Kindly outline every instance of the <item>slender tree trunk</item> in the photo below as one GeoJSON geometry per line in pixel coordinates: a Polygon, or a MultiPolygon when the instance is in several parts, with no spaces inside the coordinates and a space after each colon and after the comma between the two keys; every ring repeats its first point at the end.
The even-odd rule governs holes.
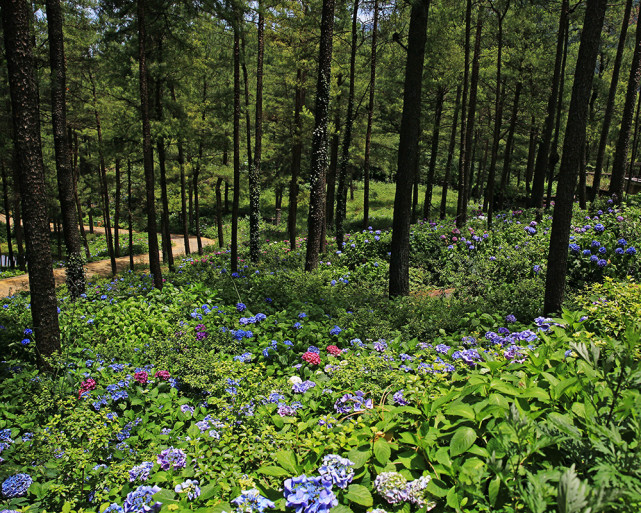
{"type": "Polygon", "coordinates": [[[238,268],[238,227],[240,182],[240,29],[241,17],[240,13],[236,12],[234,22],[234,45],[233,52],[234,74],[234,92],[233,115],[233,164],[234,174],[231,233],[231,260],[230,265],[232,273],[237,272],[238,268]]]}
{"type": "Polygon", "coordinates": [[[131,177],[132,171],[130,158],[127,161],[127,185],[128,189],[127,194],[128,220],[129,252],[130,270],[134,270],[133,231],[133,216],[132,193],[132,184],[131,177]]]}
{"type": "Polygon", "coordinates": [[[526,171],[525,176],[526,194],[529,198],[531,190],[530,186],[532,179],[535,165],[536,149],[537,126],[536,121],[536,117],[532,114],[530,132],[530,137],[528,151],[528,157],[526,171]]]}
{"type": "MultiPolygon", "coordinates": [[[[168,196],[166,170],[166,149],[164,137],[160,136],[156,142],[160,172],[161,202],[162,209],[161,216],[161,229],[163,252],[163,261],[167,262],[170,271],[174,271],[174,263],[169,223],[169,217],[168,196]]],[[[162,79],[158,78],[156,82],[156,117],[159,123],[163,123],[164,119],[163,110],[163,88],[162,79]]],[[[160,46],[160,53],[162,54],[162,40],[160,46]]],[[[162,61],[162,55],[159,59],[162,61]]]]}
{"type": "Polygon", "coordinates": [[[112,274],[114,277],[117,271],[111,228],[110,207],[106,169],[103,146],[101,120],[98,109],[97,96],[94,78],[90,70],[89,74],[92,90],[94,114],[98,139],[99,166],[101,193],[103,201],[104,207],[105,233],[108,251],[110,258],[112,274]]]}
{"type": "Polygon", "coordinates": [[[260,252],[260,196],[261,192],[260,185],[262,150],[263,98],[263,69],[264,47],[264,16],[262,8],[261,1],[259,0],[258,7],[259,16],[258,21],[258,46],[257,69],[255,132],[255,143],[254,160],[250,170],[249,178],[250,200],[250,258],[253,263],[258,263],[260,252]]]}
{"type": "Polygon", "coordinates": [[[250,109],[249,92],[248,75],[246,63],[246,52],[244,32],[241,30],[241,67],[243,75],[244,86],[245,116],[246,133],[247,155],[247,161],[250,167],[253,161],[252,157],[251,138],[251,128],[250,109]]]}
{"type": "Polygon", "coordinates": [[[519,80],[516,86],[513,107],[511,114],[510,121],[503,162],[503,169],[501,177],[500,189],[501,207],[503,206],[507,188],[509,182],[511,169],[511,162],[514,145],[514,137],[517,121],[519,104],[523,83],[519,80]]]}
{"type": "MultiPolygon", "coordinates": [[[[198,160],[193,175],[194,210],[195,222],[195,227],[197,243],[197,250],[199,255],[203,255],[203,248],[200,227],[199,194],[199,177],[203,155],[203,136],[201,135],[198,152],[198,160]]],[[[207,94],[207,81],[205,76],[203,79],[203,93],[202,100],[204,105],[206,104],[207,94]]],[[[227,166],[227,150],[225,146],[223,161],[223,165],[227,166]]],[[[201,115],[201,119],[204,123],[206,117],[206,113],[203,107],[201,115]]],[[[219,222],[222,223],[221,215],[217,215],[220,219],[219,222]]],[[[225,198],[227,201],[227,193],[225,198]]]]}
{"type": "Polygon", "coordinates": [[[115,166],[116,192],[115,202],[114,221],[114,248],[116,257],[120,257],[119,225],[120,219],[121,187],[121,178],[120,159],[116,159],[115,166]]]}
{"type": "Polygon", "coordinates": [[[629,164],[629,179],[627,183],[626,194],[629,195],[632,182],[631,178],[632,180],[634,174],[634,170],[638,148],[638,139],[640,124],[641,100],[641,95],[639,95],[637,103],[635,121],[635,125],[632,148],[632,153],[629,164]]]}
{"type": "Polygon", "coordinates": [[[335,0],[323,0],[318,64],[316,104],[315,113],[315,125],[312,140],[312,151],[310,171],[310,200],[308,220],[308,232],[306,253],[305,270],[309,272],[315,269],[318,265],[322,234],[325,222],[326,182],[327,160],[327,129],[330,94],[331,64],[333,41],[334,18],[335,0]]]}
{"type": "Polygon", "coordinates": [[[223,215],[222,209],[221,186],[223,182],[223,179],[219,177],[217,180],[215,192],[216,194],[216,216],[217,226],[218,240],[219,248],[224,247],[224,238],[222,217],[223,215]]]}
{"type": "Polygon", "coordinates": [[[600,187],[602,173],[602,169],[609,132],[611,122],[614,110],[614,105],[619,78],[621,65],[626,39],[632,5],[632,0],[626,0],[625,7],[616,55],[612,70],[612,74],[608,96],[598,148],[594,171],[594,176],[592,190],[589,201],[594,202],[598,196],[600,187]]]}
{"type": "Polygon", "coordinates": [[[462,89],[460,85],[457,88],[457,92],[454,112],[453,117],[452,126],[448,151],[448,156],[445,171],[445,175],[442,188],[442,194],[440,208],[440,218],[444,219],[446,215],[447,197],[455,148],[456,143],[457,125],[461,104],[460,105],[462,89]]]}
{"type": "Polygon", "coordinates": [[[430,157],[426,187],[423,214],[423,216],[426,220],[430,218],[432,204],[432,197],[434,177],[440,132],[441,117],[446,93],[446,89],[440,86],[437,92],[436,105],[430,157]]]}
{"type": "Polygon", "coordinates": [[[7,177],[4,161],[0,161],[3,185],[3,205],[5,214],[6,222],[7,238],[9,262],[12,269],[15,268],[15,264],[12,240],[11,231],[10,202],[9,204],[7,177]]]}
{"type": "Polygon", "coordinates": [[[375,93],[376,71],[377,58],[376,54],[377,48],[378,26],[379,6],[379,0],[374,0],[374,14],[372,32],[370,75],[368,113],[364,162],[364,168],[363,219],[362,229],[366,229],[369,224],[369,207],[370,185],[370,164],[371,142],[375,93]]]}
{"type": "Polygon", "coordinates": [[[189,179],[188,182],[188,233],[192,230],[194,220],[193,203],[193,180],[189,179]]]}
{"type": "Polygon", "coordinates": [[[582,158],[581,159],[579,169],[579,178],[578,191],[579,205],[582,210],[586,210],[587,206],[586,181],[586,172],[587,150],[587,145],[584,145],[582,158]]]}
{"type": "Polygon", "coordinates": [[[472,0],[467,0],[466,5],[466,22],[464,52],[464,70],[461,115],[461,135],[459,157],[458,184],[457,209],[456,214],[457,223],[462,214],[462,204],[465,194],[463,194],[465,165],[467,134],[467,103],[469,91],[469,70],[471,35],[472,0]]]}
{"type": "Polygon", "coordinates": [[[187,186],[187,182],[185,170],[185,164],[183,144],[182,138],[179,138],[178,143],[178,157],[180,173],[181,191],[181,215],[183,234],[183,241],[186,255],[191,254],[189,236],[189,221],[187,207],[187,195],[186,190],[187,186]]]}
{"type": "Polygon", "coordinates": [[[289,191],[288,220],[288,235],[290,243],[290,248],[293,252],[296,246],[296,223],[298,203],[298,179],[301,167],[302,151],[302,121],[301,114],[305,101],[305,89],[304,84],[306,77],[306,72],[298,68],[295,94],[294,127],[294,143],[292,150],[291,177],[289,191]]]}
{"type": "Polygon", "coordinates": [[[469,157],[471,155],[476,109],[479,74],[479,67],[482,27],[483,23],[482,12],[480,8],[477,23],[477,27],[475,41],[474,56],[472,66],[468,115],[466,130],[466,136],[463,181],[463,186],[458,193],[463,195],[460,205],[460,211],[457,217],[457,225],[459,228],[465,225],[467,221],[467,209],[469,198],[470,171],[471,161],[469,157]]]}
{"type": "Polygon", "coordinates": [[[74,184],[70,142],[68,138],[66,119],[66,76],[63,29],[63,16],[59,0],[46,0],[46,7],[49,45],[50,53],[52,113],[52,120],[56,162],[58,190],[67,258],[66,273],[66,280],[70,295],[73,300],[85,292],[85,278],[83,266],[84,260],[82,254],[74,197],[74,184]]]}
{"type": "Polygon", "coordinates": [[[556,108],[556,104],[558,99],[564,41],[564,37],[566,22],[569,11],[569,0],[562,0],[561,12],[557,37],[557,43],[554,72],[552,82],[552,89],[548,100],[546,117],[542,133],[534,171],[534,178],[532,187],[531,206],[542,209],[544,194],[545,178],[548,167],[551,141],[554,124],[556,108]]]}
{"type": "Polygon", "coordinates": [[[409,295],[409,237],[410,233],[411,195],[414,171],[418,157],[418,143],[420,128],[421,98],[423,67],[426,41],[429,0],[421,0],[413,3],[411,8],[404,87],[404,94],[399,145],[391,247],[389,297],[409,295]]]}
{"type": "Polygon", "coordinates": [[[146,39],[145,0],[137,0],[137,14],[139,45],[138,57],[139,61],[139,78],[141,109],[144,167],[145,174],[147,222],[150,270],[153,275],[155,289],[162,289],[163,283],[161,271],[159,250],[158,246],[155,201],[155,190],[149,111],[148,77],[146,59],[146,39]]]}
{"type": "Polygon", "coordinates": [[[545,315],[560,311],[563,300],[566,280],[568,249],[574,193],[585,142],[588,107],[603,24],[607,4],[607,0],[587,0],[586,10],[578,55],[563,149],[549,249],[544,308],[545,315]]]}
{"type": "MultiPolygon", "coordinates": [[[[78,187],[79,175],[79,169],[78,165],[79,161],[79,153],[78,134],[74,130],[73,135],[74,144],[73,161],[73,181],[74,197],[77,209],[78,221],[81,237],[85,252],[86,259],[90,258],[90,253],[83,219],[82,204],[79,195],[78,187]]],[[[71,139],[71,129],[69,129],[69,139],[71,139]]]]}
{"type": "Polygon", "coordinates": [[[27,253],[29,257],[29,278],[31,310],[40,366],[45,369],[51,369],[50,364],[44,359],[60,351],[60,336],[50,242],[50,230],[46,211],[47,195],[41,146],[38,97],[32,53],[33,45],[30,33],[31,6],[24,0],[1,0],[0,3],[12,109],[14,143],[18,166],[19,186],[22,198],[26,237],[27,253]]]}
{"type": "MultiPolygon", "coordinates": [[[[337,79],[338,93],[336,97],[335,106],[334,131],[330,145],[330,161],[327,173],[326,221],[325,227],[333,230],[335,218],[335,204],[336,182],[338,163],[340,140],[340,128],[342,96],[341,86],[343,82],[343,76],[339,72],[337,79]]],[[[323,241],[324,233],[320,240],[323,241]]]]}
{"type": "Polygon", "coordinates": [[[615,203],[619,203],[623,200],[624,182],[627,170],[629,147],[629,140],[632,127],[637,90],[638,88],[641,75],[641,16],[637,16],[637,23],[635,43],[628,84],[615,153],[610,184],[609,193],[615,201],[615,203]]]}
{"type": "MultiPolygon", "coordinates": [[[[410,223],[414,225],[417,221],[418,199],[419,195],[420,167],[421,163],[420,141],[417,141],[417,147],[416,151],[418,156],[416,160],[413,177],[412,202],[411,215],[411,219],[410,223]]],[[[421,132],[419,126],[419,135],[421,132]]]]}
{"type": "Polygon", "coordinates": [[[352,19],[352,32],[350,62],[349,89],[348,97],[347,112],[343,137],[343,141],[342,152],[339,169],[336,220],[336,242],[338,250],[342,250],[344,239],[344,223],[346,216],[347,193],[346,186],[351,142],[354,117],[354,100],[355,82],[356,54],[358,43],[358,14],[359,0],[354,0],[352,19]]]}

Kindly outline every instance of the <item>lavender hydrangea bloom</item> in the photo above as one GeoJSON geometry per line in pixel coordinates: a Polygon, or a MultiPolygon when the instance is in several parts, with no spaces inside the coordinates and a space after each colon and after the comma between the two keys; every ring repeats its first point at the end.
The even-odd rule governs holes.
{"type": "Polygon", "coordinates": [[[335,454],[331,454],[324,457],[322,465],[318,470],[320,475],[327,479],[331,479],[331,482],[339,488],[344,489],[351,483],[355,473],[351,467],[355,466],[353,462],[347,458],[343,458],[335,454]]]}
{"type": "Polygon", "coordinates": [[[172,447],[164,450],[157,456],[157,463],[161,466],[162,470],[168,470],[171,468],[176,469],[180,468],[184,468],[186,464],[186,454],[180,449],[176,449],[172,447]]]}
{"type": "Polygon", "coordinates": [[[312,381],[308,380],[305,381],[300,383],[294,383],[292,386],[292,390],[294,393],[298,393],[303,394],[305,393],[312,388],[316,387],[316,383],[312,381]]]}
{"type": "Polygon", "coordinates": [[[332,491],[332,481],[321,477],[309,477],[303,475],[286,480],[284,484],[284,495],[286,499],[286,506],[295,508],[296,513],[327,513],[333,507],[339,505],[336,497],[332,491]]]}
{"type": "Polygon", "coordinates": [[[158,512],[162,506],[162,503],[158,502],[152,503],[152,496],[161,490],[158,486],[151,487],[142,485],[128,494],[123,505],[124,513],[137,513],[158,512]]]}
{"type": "Polygon", "coordinates": [[[188,479],[180,484],[176,485],[175,490],[176,493],[187,493],[188,498],[190,501],[195,499],[200,496],[201,490],[198,484],[200,483],[196,480],[192,480],[188,479]]]}
{"type": "Polygon", "coordinates": [[[153,466],[153,462],[143,462],[142,464],[133,467],[129,472],[129,481],[132,482],[138,479],[143,482],[147,480],[149,477],[150,472],[153,466]]]}
{"type": "Polygon", "coordinates": [[[385,340],[381,339],[380,339],[373,343],[373,345],[374,349],[379,352],[384,352],[387,348],[388,346],[385,340]]]}
{"type": "Polygon", "coordinates": [[[344,395],[336,401],[334,407],[337,412],[343,414],[348,414],[354,412],[360,412],[366,409],[373,409],[373,403],[371,398],[365,399],[363,391],[358,391],[353,394],[348,393],[344,395]]]}
{"type": "Polygon", "coordinates": [[[424,476],[408,483],[407,488],[408,500],[413,503],[419,508],[427,507],[428,512],[436,506],[435,502],[429,500],[426,489],[431,479],[430,476],[424,476]]]}
{"type": "Polygon", "coordinates": [[[409,403],[405,398],[403,394],[404,394],[404,390],[402,389],[398,391],[393,395],[393,400],[396,405],[404,406],[409,404],[409,403]]]}
{"type": "MultiPolygon", "coordinates": [[[[123,513],[123,511],[122,507],[115,503],[113,503],[107,507],[102,513],[123,513]]],[[[0,513],[4,513],[5,512],[0,512],[0,513]]]]}
{"type": "Polygon", "coordinates": [[[407,479],[398,472],[383,472],[377,476],[374,482],[374,486],[379,495],[385,499],[388,503],[393,504],[406,501],[408,499],[409,495],[407,488],[407,479]]]}
{"type": "Polygon", "coordinates": [[[259,490],[253,488],[251,489],[242,491],[240,496],[239,496],[230,502],[236,506],[236,513],[251,513],[255,512],[262,513],[268,508],[274,508],[275,506],[273,502],[260,494],[259,490]]]}

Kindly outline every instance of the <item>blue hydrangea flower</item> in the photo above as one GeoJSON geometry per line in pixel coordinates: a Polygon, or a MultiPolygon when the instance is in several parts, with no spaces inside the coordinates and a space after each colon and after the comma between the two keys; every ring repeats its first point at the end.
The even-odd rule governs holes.
{"type": "Polygon", "coordinates": [[[236,304],[236,308],[239,313],[241,313],[246,310],[247,306],[243,303],[240,302],[236,304]]]}
{"type": "Polygon", "coordinates": [[[251,489],[242,491],[241,495],[231,501],[232,504],[236,506],[236,513],[251,513],[255,512],[260,513],[264,512],[268,508],[274,508],[275,506],[273,502],[261,495],[257,489],[253,488],[251,489]]]}
{"type": "Polygon", "coordinates": [[[599,259],[597,262],[597,265],[601,268],[605,268],[603,267],[607,266],[607,261],[603,259],[599,259]]]}
{"type": "Polygon", "coordinates": [[[404,389],[402,389],[398,391],[393,395],[393,400],[396,405],[403,406],[408,405],[409,403],[404,397],[404,389]]]}
{"type": "Polygon", "coordinates": [[[339,504],[332,490],[332,481],[321,477],[308,477],[303,475],[286,480],[284,484],[284,495],[286,499],[286,506],[295,508],[296,513],[328,513],[331,508],[339,504]]]}
{"type": "Polygon", "coordinates": [[[28,489],[33,481],[30,475],[24,473],[20,473],[9,477],[2,483],[2,492],[3,496],[10,499],[26,495],[28,489]]]}
{"type": "Polygon", "coordinates": [[[150,472],[154,463],[146,461],[137,466],[134,466],[129,472],[129,481],[132,482],[138,480],[142,482],[146,481],[149,477],[150,472]]]}
{"type": "Polygon", "coordinates": [[[162,489],[155,485],[153,487],[141,485],[135,490],[129,493],[126,497],[123,507],[124,513],[136,513],[159,512],[163,504],[159,502],[152,503],[152,497],[162,489]]]}
{"type": "Polygon", "coordinates": [[[305,393],[312,388],[316,387],[316,383],[312,381],[308,380],[307,380],[300,383],[294,383],[292,386],[292,390],[294,393],[298,393],[303,394],[305,393]]]}
{"type": "Polygon", "coordinates": [[[339,326],[335,325],[331,330],[330,328],[330,335],[337,335],[341,333],[342,331],[342,330],[339,326]]]}
{"type": "Polygon", "coordinates": [[[626,254],[631,255],[635,255],[637,251],[636,251],[635,247],[631,246],[626,250],[626,254]]]}
{"type": "Polygon", "coordinates": [[[615,253],[619,255],[623,255],[625,251],[624,250],[622,247],[618,247],[615,249],[615,253]]]}
{"type": "Polygon", "coordinates": [[[602,223],[597,223],[594,227],[595,232],[600,233],[602,233],[605,229],[604,225],[600,224],[602,223]]]}
{"type": "Polygon", "coordinates": [[[199,485],[198,487],[199,482],[196,480],[192,480],[188,479],[180,484],[176,485],[175,490],[176,493],[186,493],[189,500],[193,500],[199,496],[201,492],[199,485]]]}
{"type": "Polygon", "coordinates": [[[339,488],[344,489],[352,482],[355,473],[352,467],[354,466],[354,462],[346,458],[343,458],[335,454],[329,454],[324,457],[322,464],[319,468],[318,471],[321,476],[327,479],[331,479],[331,482],[339,488]]]}
{"type": "Polygon", "coordinates": [[[101,512],[104,513],[123,513],[123,511],[122,507],[115,503],[111,503],[106,509],[101,512]]]}

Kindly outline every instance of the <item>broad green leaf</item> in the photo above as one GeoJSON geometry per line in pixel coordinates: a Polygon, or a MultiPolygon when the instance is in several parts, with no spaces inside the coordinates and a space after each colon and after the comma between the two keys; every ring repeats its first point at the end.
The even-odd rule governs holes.
{"type": "Polygon", "coordinates": [[[361,451],[354,449],[347,453],[347,458],[354,463],[354,469],[358,469],[364,466],[370,458],[370,451],[361,451]]]}
{"type": "Polygon", "coordinates": [[[466,452],[474,443],[477,438],[476,432],[471,427],[463,426],[456,431],[450,442],[450,453],[451,457],[455,457],[466,452]]]}
{"type": "Polygon", "coordinates": [[[377,460],[384,466],[389,460],[391,455],[391,449],[388,442],[383,438],[379,438],[374,444],[374,454],[377,460]]]}
{"type": "Polygon", "coordinates": [[[491,479],[488,489],[489,500],[491,505],[494,506],[496,502],[500,488],[501,482],[499,476],[496,476],[492,481],[491,479]]]}
{"type": "Polygon", "coordinates": [[[285,469],[289,471],[293,474],[298,474],[298,468],[296,456],[292,451],[279,451],[275,456],[278,463],[285,469]]]}
{"type": "Polygon", "coordinates": [[[263,466],[257,470],[257,472],[270,476],[279,477],[290,476],[292,472],[289,472],[281,467],[277,466],[263,466]]]}
{"type": "Polygon", "coordinates": [[[371,494],[368,489],[364,486],[356,484],[351,484],[348,488],[348,490],[345,496],[350,501],[365,507],[369,507],[373,505],[373,499],[371,494]]]}

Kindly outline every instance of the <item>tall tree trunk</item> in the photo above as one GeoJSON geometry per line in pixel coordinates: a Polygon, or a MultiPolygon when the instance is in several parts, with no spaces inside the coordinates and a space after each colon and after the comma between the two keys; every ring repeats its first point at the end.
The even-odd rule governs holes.
{"type": "Polygon", "coordinates": [[[133,216],[132,193],[132,186],[131,177],[132,171],[130,158],[127,161],[127,188],[128,186],[127,194],[128,220],[129,252],[130,270],[134,270],[133,240],[133,216]]]}
{"type": "Polygon", "coordinates": [[[231,260],[230,265],[232,273],[237,272],[238,268],[238,227],[239,205],[240,181],[240,34],[241,14],[236,11],[234,22],[234,45],[233,49],[234,79],[233,127],[233,166],[234,174],[231,235],[231,260]]]}
{"type": "Polygon", "coordinates": [[[46,7],[49,45],[50,53],[52,113],[52,120],[56,162],[58,191],[61,211],[65,244],[67,255],[66,280],[70,295],[73,300],[85,292],[85,278],[83,266],[84,261],[78,227],[74,197],[74,185],[70,143],[68,137],[66,119],[66,76],[63,29],[63,16],[59,0],[46,0],[46,7]]]}
{"type": "Polygon", "coordinates": [[[435,114],[433,131],[432,136],[431,152],[426,183],[426,187],[423,214],[424,219],[429,219],[431,213],[432,201],[432,197],[434,178],[440,131],[440,126],[444,100],[445,100],[446,90],[444,87],[439,87],[437,91],[435,114]]]}
{"type": "Polygon", "coordinates": [[[641,75],[641,16],[637,16],[637,23],[635,43],[628,84],[615,153],[610,184],[609,193],[618,204],[623,200],[624,185],[624,180],[626,175],[627,169],[630,136],[633,120],[635,103],[637,91],[641,75]]]}
{"type": "Polygon", "coordinates": [[[551,141],[555,118],[557,100],[558,100],[563,52],[565,27],[567,18],[569,13],[569,0],[562,0],[561,12],[558,31],[554,72],[552,82],[552,89],[548,100],[546,117],[542,133],[535,165],[530,205],[536,208],[542,208],[544,195],[545,178],[548,167],[551,141]]]}
{"type": "Polygon", "coordinates": [[[499,198],[501,198],[501,207],[503,206],[507,188],[509,182],[511,169],[511,162],[514,145],[514,136],[517,122],[519,105],[523,83],[519,80],[516,86],[513,106],[509,124],[509,128],[503,160],[503,168],[501,178],[499,198]]]}
{"type": "MultiPolygon", "coordinates": [[[[330,161],[327,173],[327,178],[326,217],[325,227],[333,230],[335,219],[335,204],[336,182],[340,141],[340,130],[342,95],[341,86],[343,82],[343,76],[339,72],[337,79],[338,94],[336,96],[335,106],[334,129],[330,145],[330,161]]],[[[320,240],[323,241],[324,233],[320,240]]]]}
{"type": "Polygon", "coordinates": [[[632,153],[630,158],[629,167],[629,176],[630,180],[627,181],[626,195],[629,195],[632,182],[631,178],[632,180],[634,174],[634,170],[638,148],[638,139],[640,124],[641,100],[641,95],[639,95],[637,103],[635,121],[635,125],[632,148],[632,153]]]}
{"type": "Polygon", "coordinates": [[[586,181],[587,148],[587,145],[584,145],[583,152],[579,167],[579,176],[578,193],[579,205],[582,210],[586,210],[587,206],[586,181]]]}
{"type": "MultiPolygon", "coordinates": [[[[417,154],[417,159],[416,159],[413,177],[412,202],[411,215],[411,219],[410,223],[414,225],[417,221],[418,199],[419,195],[420,167],[421,163],[420,141],[417,141],[417,146],[416,150],[417,154]]],[[[420,127],[419,128],[419,134],[421,134],[420,127]]]]}
{"type": "Polygon", "coordinates": [[[178,145],[178,157],[180,173],[181,193],[181,215],[183,234],[183,240],[185,251],[185,255],[189,255],[191,253],[189,235],[189,222],[187,206],[187,182],[185,170],[185,164],[183,144],[182,138],[179,138],[177,145],[178,145]]]}
{"type": "Polygon", "coordinates": [[[342,250],[344,237],[344,223],[346,216],[347,190],[347,169],[349,162],[349,153],[351,142],[354,117],[354,102],[355,80],[356,54],[358,42],[358,35],[357,31],[358,21],[358,12],[359,0],[354,0],[352,20],[352,31],[350,63],[349,88],[347,110],[343,140],[342,152],[339,169],[336,218],[336,241],[338,250],[342,250]]]}
{"type": "MultiPolygon", "coordinates": [[[[161,204],[162,208],[161,217],[161,229],[163,252],[163,261],[167,262],[170,271],[174,271],[174,263],[169,223],[169,217],[168,196],[166,170],[166,149],[164,137],[160,136],[156,142],[160,174],[161,196],[161,204]]],[[[159,77],[156,81],[156,105],[155,103],[157,121],[161,123],[164,121],[163,117],[163,89],[162,78],[159,77]]],[[[162,39],[160,44],[161,62],[162,60],[162,39]]]]}
{"type": "Polygon", "coordinates": [[[301,114],[305,101],[305,97],[306,91],[304,85],[306,77],[306,72],[299,68],[297,71],[297,77],[295,93],[294,120],[294,143],[292,149],[291,178],[289,189],[288,220],[288,235],[290,243],[290,248],[293,252],[296,246],[296,223],[298,203],[298,179],[301,167],[302,151],[302,119],[301,114]]]}
{"type": "Polygon", "coordinates": [[[112,273],[115,277],[117,270],[111,228],[110,207],[106,169],[104,154],[102,133],[101,120],[98,109],[98,103],[95,82],[93,75],[89,70],[89,76],[92,88],[93,106],[98,140],[99,162],[99,166],[101,193],[104,207],[105,233],[108,251],[110,259],[112,273]]]}
{"type": "Polygon", "coordinates": [[[149,111],[148,75],[146,61],[146,39],[145,0],[137,0],[137,13],[139,48],[138,56],[139,62],[139,78],[141,109],[144,167],[146,191],[146,200],[148,240],[150,268],[154,281],[154,287],[161,290],[163,285],[157,235],[155,200],[155,190],[149,111]]]}
{"type": "Polygon", "coordinates": [[[632,5],[632,0],[627,0],[625,6],[615,60],[613,65],[610,85],[599,143],[594,171],[593,185],[589,201],[594,202],[598,196],[600,187],[603,163],[606,149],[610,126],[614,110],[614,105],[619,78],[621,65],[626,39],[632,5]]]}
{"type": "Polygon", "coordinates": [[[222,209],[221,186],[223,182],[223,179],[219,177],[217,180],[215,191],[216,197],[216,215],[217,229],[219,249],[220,248],[224,247],[224,238],[222,217],[223,215],[222,209]]]}
{"type": "Polygon", "coordinates": [[[464,174],[465,166],[467,134],[467,103],[469,91],[469,70],[471,35],[472,0],[467,0],[466,5],[466,21],[464,51],[464,70],[461,115],[461,125],[458,178],[458,188],[456,218],[457,224],[462,212],[462,202],[464,198],[463,190],[464,184],[464,174]]]}
{"type": "Polygon", "coordinates": [[[446,215],[447,197],[455,148],[456,143],[457,125],[461,104],[460,105],[462,88],[458,84],[456,99],[449,144],[447,161],[445,170],[445,174],[442,189],[442,194],[440,208],[440,219],[444,219],[446,215]]]}
{"type": "Polygon", "coordinates": [[[409,295],[409,248],[411,197],[414,171],[418,157],[418,140],[420,136],[420,123],[422,80],[425,49],[427,34],[427,27],[429,0],[421,0],[413,3],[411,8],[404,87],[403,109],[401,121],[393,221],[391,248],[389,297],[409,295]]]}
{"type": "Polygon", "coordinates": [[[120,159],[116,159],[115,166],[116,191],[114,217],[114,248],[116,257],[120,257],[119,225],[120,219],[121,188],[121,176],[120,159]]]}
{"type": "Polygon", "coordinates": [[[363,216],[363,223],[362,228],[365,229],[369,226],[369,207],[370,185],[370,164],[371,142],[375,93],[376,71],[377,58],[376,54],[377,48],[379,5],[379,0],[374,0],[374,14],[372,32],[370,71],[368,114],[366,134],[364,163],[363,167],[364,171],[363,216]]]}
{"type": "Polygon", "coordinates": [[[488,206],[487,211],[487,218],[488,228],[492,227],[493,218],[495,205],[494,200],[496,168],[498,156],[498,148],[500,142],[503,110],[502,87],[501,88],[502,80],[503,23],[503,20],[509,9],[510,1],[508,0],[505,5],[505,10],[501,13],[495,8],[493,2],[491,5],[497,17],[498,24],[497,59],[495,109],[495,113],[493,139],[487,185],[486,197],[488,206]]]}
{"type": "MultiPolygon", "coordinates": [[[[77,132],[73,131],[74,148],[73,155],[73,181],[74,197],[76,204],[77,212],[77,216],[81,237],[85,252],[86,259],[90,259],[90,253],[83,219],[82,204],[79,195],[78,187],[79,175],[79,151],[78,136],[77,132]]],[[[71,127],[69,130],[69,139],[71,139],[71,127]]]]}
{"type": "Polygon", "coordinates": [[[310,201],[308,219],[308,232],[306,253],[305,270],[309,272],[313,270],[318,266],[319,254],[321,247],[321,237],[325,222],[326,182],[327,160],[327,131],[331,77],[331,62],[333,42],[335,0],[323,0],[318,64],[316,104],[315,113],[315,125],[312,140],[312,147],[310,173],[310,201]]]}
{"type": "Polygon", "coordinates": [[[578,55],[563,149],[550,242],[544,306],[545,315],[560,311],[563,300],[566,280],[568,249],[574,193],[585,142],[588,107],[604,18],[608,0],[587,0],[586,10],[578,55]]]}
{"type": "Polygon", "coordinates": [[[526,194],[529,197],[531,190],[530,186],[532,179],[535,165],[536,149],[537,126],[536,121],[536,117],[532,114],[531,121],[530,132],[530,136],[528,150],[528,157],[525,176],[526,194]]]}
{"type": "MultiPolygon", "coordinates": [[[[188,196],[187,194],[188,200],[188,232],[192,230],[194,220],[193,203],[193,180],[188,180],[188,196]]],[[[191,158],[190,161],[191,163],[191,158]]]]}
{"type": "Polygon", "coordinates": [[[241,31],[241,67],[243,75],[244,88],[245,114],[246,135],[247,153],[247,161],[250,168],[252,163],[251,132],[250,106],[249,95],[249,90],[248,75],[246,61],[246,49],[244,31],[241,31]]]}
{"type": "Polygon", "coordinates": [[[11,268],[15,268],[15,264],[12,240],[11,231],[10,202],[9,204],[8,191],[7,176],[4,161],[0,161],[3,186],[3,205],[5,214],[7,237],[9,263],[11,268]]]}
{"type": "Polygon", "coordinates": [[[12,110],[14,144],[17,156],[19,183],[23,206],[27,252],[29,259],[29,280],[32,318],[40,366],[45,369],[50,369],[50,364],[44,359],[60,351],[60,336],[50,242],[50,231],[46,208],[47,195],[41,146],[38,97],[32,53],[33,47],[29,24],[32,14],[31,6],[24,0],[0,0],[0,12],[2,17],[12,110]]]}
{"type": "Polygon", "coordinates": [[[257,80],[256,90],[255,143],[254,160],[250,170],[249,178],[250,200],[250,258],[253,263],[258,263],[260,252],[260,196],[261,192],[260,187],[262,148],[263,98],[263,69],[264,47],[264,16],[262,8],[261,1],[259,0],[258,7],[259,16],[258,19],[258,35],[257,80]]]}
{"type": "Polygon", "coordinates": [[[479,74],[479,66],[482,28],[483,22],[482,13],[482,9],[479,9],[476,32],[474,53],[470,83],[470,94],[467,125],[466,126],[466,135],[464,165],[463,180],[463,186],[458,193],[463,195],[460,205],[460,211],[457,216],[457,225],[459,228],[465,225],[467,221],[467,209],[469,197],[470,172],[472,147],[476,109],[479,74]]]}
{"type": "MultiPolygon", "coordinates": [[[[194,206],[195,226],[197,245],[197,250],[199,255],[203,255],[203,248],[200,227],[199,193],[199,178],[203,154],[203,135],[201,135],[198,151],[198,159],[196,167],[194,168],[193,179],[194,206]]],[[[206,104],[207,94],[207,82],[206,77],[203,77],[203,92],[202,101],[204,106],[206,104]]],[[[227,150],[225,146],[223,164],[227,166],[227,150]]],[[[206,116],[205,108],[203,108],[201,115],[201,119],[204,123],[206,116]]],[[[218,222],[222,223],[222,219],[218,222]]]]}

